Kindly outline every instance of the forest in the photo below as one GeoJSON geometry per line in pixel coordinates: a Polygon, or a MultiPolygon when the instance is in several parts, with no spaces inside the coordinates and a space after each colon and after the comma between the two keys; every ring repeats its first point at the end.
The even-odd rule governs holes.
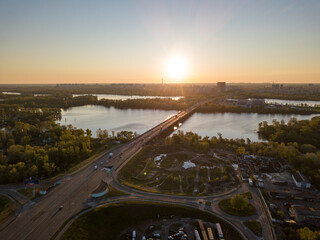
{"type": "Polygon", "coordinates": [[[263,139],[276,142],[285,142],[283,143],[295,142],[299,144],[310,144],[320,149],[320,117],[317,116],[312,118],[311,120],[304,120],[298,121],[297,119],[293,118],[290,119],[286,125],[283,120],[279,122],[280,121],[274,120],[270,125],[266,122],[259,123],[258,133],[263,139]]]}
{"type": "Polygon", "coordinates": [[[110,136],[106,130],[101,130],[97,131],[98,138],[94,139],[90,130],[75,129],[71,125],[67,126],[61,126],[55,123],[55,120],[60,117],[60,109],[54,108],[26,108],[20,105],[14,105],[2,104],[0,108],[0,184],[21,182],[28,177],[35,177],[44,179],[66,171],[70,168],[93,154],[100,149],[102,149],[116,141],[123,143],[131,140],[137,134],[125,131],[111,134],[110,136]]]}

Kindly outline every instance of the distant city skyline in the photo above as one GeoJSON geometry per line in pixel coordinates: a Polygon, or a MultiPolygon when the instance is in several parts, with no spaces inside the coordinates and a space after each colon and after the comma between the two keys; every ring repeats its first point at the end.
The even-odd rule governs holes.
{"type": "Polygon", "coordinates": [[[39,1],[41,0],[23,1],[0,1],[0,84],[39,83],[161,83],[163,78],[165,83],[177,82],[208,83],[222,82],[233,83],[269,82],[284,83],[320,83],[320,1],[269,0],[265,1],[150,1],[147,0],[131,1],[124,0],[111,2],[99,0],[95,1],[73,0],[39,1]],[[183,56],[181,62],[176,56],[183,56]]]}

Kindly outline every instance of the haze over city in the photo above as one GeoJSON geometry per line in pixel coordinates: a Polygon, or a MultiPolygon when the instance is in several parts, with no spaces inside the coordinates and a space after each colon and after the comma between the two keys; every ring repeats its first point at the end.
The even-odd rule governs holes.
{"type": "Polygon", "coordinates": [[[245,82],[320,83],[320,1],[315,1],[171,1],[73,1],[34,1],[0,1],[0,83],[160,83],[162,78],[166,82],[206,83],[219,81],[234,82],[245,82]]]}

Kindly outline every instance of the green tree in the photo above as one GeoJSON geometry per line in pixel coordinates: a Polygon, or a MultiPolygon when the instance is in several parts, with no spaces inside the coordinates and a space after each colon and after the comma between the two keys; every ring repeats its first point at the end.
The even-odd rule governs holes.
{"type": "Polygon", "coordinates": [[[236,154],[242,155],[246,154],[246,149],[243,147],[238,147],[236,152],[238,153],[236,154]]]}
{"type": "Polygon", "coordinates": [[[299,229],[297,231],[298,233],[300,238],[303,240],[317,240],[320,236],[320,231],[314,231],[314,232],[307,227],[303,227],[305,228],[299,229]]]}
{"type": "Polygon", "coordinates": [[[248,199],[239,194],[235,195],[230,199],[230,201],[231,205],[233,209],[241,211],[241,210],[245,209],[248,204],[248,199]]]}

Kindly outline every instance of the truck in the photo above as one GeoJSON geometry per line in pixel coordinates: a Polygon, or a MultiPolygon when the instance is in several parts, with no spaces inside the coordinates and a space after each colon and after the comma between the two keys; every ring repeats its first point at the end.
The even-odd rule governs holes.
{"type": "Polygon", "coordinates": [[[195,231],[195,239],[197,240],[201,240],[199,233],[196,229],[195,231]]]}
{"type": "Polygon", "coordinates": [[[201,234],[203,238],[203,240],[208,240],[208,236],[207,235],[203,224],[201,220],[198,220],[199,227],[201,231],[201,234]]]}
{"type": "Polygon", "coordinates": [[[218,232],[219,239],[223,239],[223,234],[222,229],[220,225],[220,223],[216,223],[216,227],[218,232]]]}
{"type": "Polygon", "coordinates": [[[132,238],[135,239],[136,237],[136,231],[134,229],[132,232],[132,238]]]}
{"type": "Polygon", "coordinates": [[[212,229],[209,227],[207,229],[209,240],[214,240],[214,237],[212,229]]]}
{"type": "Polygon", "coordinates": [[[251,178],[249,178],[248,181],[250,186],[253,186],[253,182],[251,178]]]}

